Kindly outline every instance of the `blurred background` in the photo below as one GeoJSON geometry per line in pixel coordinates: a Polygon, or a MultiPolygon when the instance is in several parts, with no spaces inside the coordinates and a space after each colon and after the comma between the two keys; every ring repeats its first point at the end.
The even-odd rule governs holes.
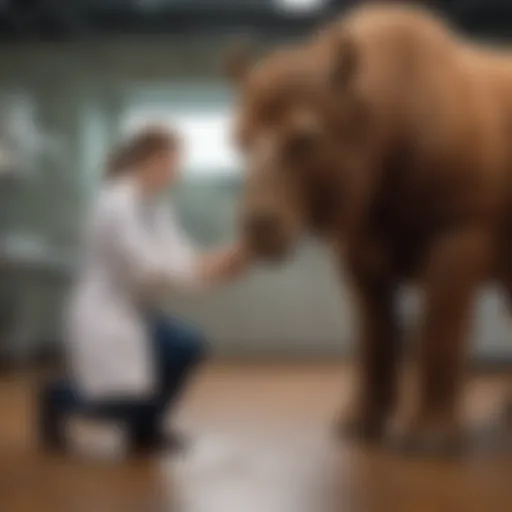
{"type": "MultiPolygon", "coordinates": [[[[209,246],[230,240],[235,233],[236,199],[243,172],[230,145],[231,90],[221,75],[222,56],[232,40],[241,34],[254,40],[263,51],[281,42],[303,36],[313,28],[353,4],[355,0],[0,0],[0,359],[4,365],[27,363],[60,353],[60,316],[76,261],[77,235],[88,207],[101,181],[102,167],[107,151],[124,133],[148,121],[170,122],[183,132],[188,150],[183,181],[175,194],[179,213],[191,237],[200,245],[209,246]]],[[[324,358],[346,354],[351,348],[353,321],[349,296],[324,248],[306,241],[294,261],[278,269],[259,268],[235,285],[197,297],[170,297],[172,309],[201,324],[210,337],[215,353],[222,357],[324,358]]],[[[507,0],[442,0],[430,3],[476,37],[505,41],[512,35],[512,3],[507,0]]],[[[512,362],[512,326],[497,292],[488,289],[479,302],[473,346],[477,362],[512,362]]],[[[404,289],[403,315],[412,319],[419,297],[404,289]]]]}

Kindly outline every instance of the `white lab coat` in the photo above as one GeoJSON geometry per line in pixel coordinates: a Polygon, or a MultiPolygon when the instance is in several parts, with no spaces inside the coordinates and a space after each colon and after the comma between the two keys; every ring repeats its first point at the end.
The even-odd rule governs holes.
{"type": "Polygon", "coordinates": [[[72,374],[80,390],[90,398],[129,397],[145,397],[154,390],[156,375],[144,317],[144,307],[154,299],[160,289],[172,284],[194,287],[198,282],[196,258],[195,252],[179,228],[169,206],[145,198],[134,179],[124,178],[107,184],[94,207],[85,237],[84,254],[79,277],[68,305],[65,321],[65,338],[68,343],[72,374]]]}

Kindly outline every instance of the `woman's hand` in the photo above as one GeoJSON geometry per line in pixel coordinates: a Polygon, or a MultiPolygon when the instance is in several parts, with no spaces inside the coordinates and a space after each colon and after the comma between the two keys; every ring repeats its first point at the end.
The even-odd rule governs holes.
{"type": "Polygon", "coordinates": [[[204,281],[216,283],[226,281],[237,277],[247,268],[249,259],[246,250],[240,245],[235,245],[208,253],[202,256],[200,263],[200,272],[201,276],[204,281]]]}

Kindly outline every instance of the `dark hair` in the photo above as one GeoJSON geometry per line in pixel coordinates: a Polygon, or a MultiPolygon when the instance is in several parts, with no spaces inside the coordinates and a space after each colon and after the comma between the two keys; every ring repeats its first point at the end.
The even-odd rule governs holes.
{"type": "Polygon", "coordinates": [[[145,129],[133,135],[127,140],[119,145],[110,155],[107,162],[105,175],[107,179],[115,178],[126,174],[130,172],[141,163],[147,160],[155,154],[160,152],[173,151],[179,148],[180,142],[178,135],[172,130],[163,127],[153,126],[145,129]]]}

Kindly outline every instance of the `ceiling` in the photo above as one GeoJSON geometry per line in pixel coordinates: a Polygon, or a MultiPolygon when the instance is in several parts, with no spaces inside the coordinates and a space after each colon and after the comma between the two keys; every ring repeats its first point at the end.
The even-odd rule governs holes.
{"type": "MultiPolygon", "coordinates": [[[[141,34],[145,35],[164,34],[207,34],[231,31],[250,31],[265,35],[301,33],[342,11],[350,5],[363,0],[0,0],[0,40],[6,41],[19,40],[63,40],[107,36],[141,34]],[[293,9],[295,3],[302,5],[303,9],[293,9]]],[[[512,34],[512,2],[508,0],[433,0],[429,2],[469,29],[482,32],[512,34]]]]}

